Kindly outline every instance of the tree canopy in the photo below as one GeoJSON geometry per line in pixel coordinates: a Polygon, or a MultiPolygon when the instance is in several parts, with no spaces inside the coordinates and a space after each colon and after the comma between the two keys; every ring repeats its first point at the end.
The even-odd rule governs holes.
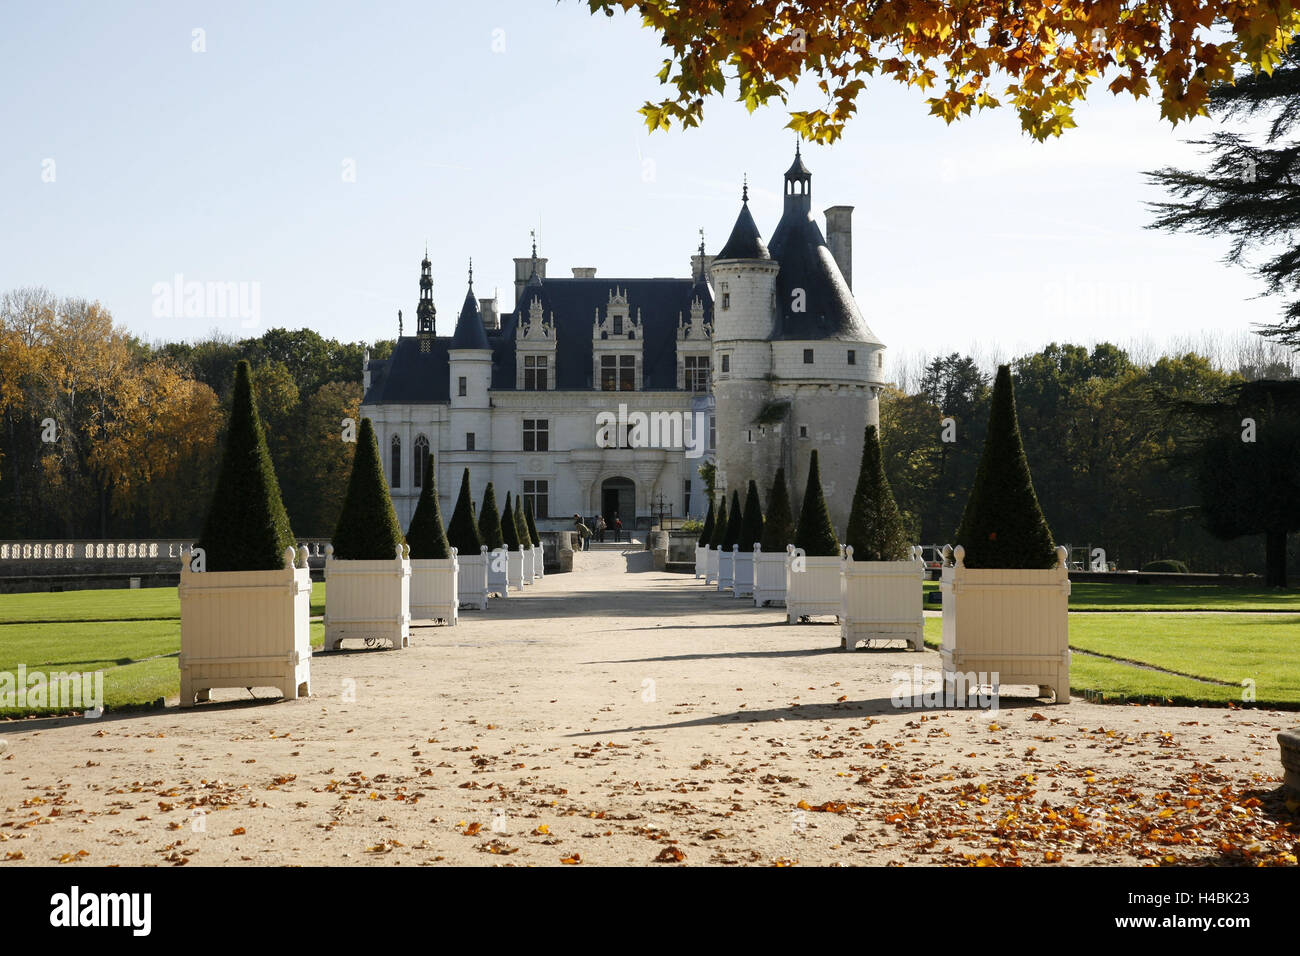
{"type": "Polygon", "coordinates": [[[1110,93],[1156,98],[1162,118],[1174,123],[1205,113],[1211,87],[1232,78],[1235,68],[1271,71],[1300,25],[1300,9],[1286,0],[1026,0],[1016,3],[988,0],[847,3],[837,0],[587,0],[591,12],[633,11],[668,51],[657,79],[673,91],[662,101],[645,103],[640,110],[649,129],[698,126],[707,100],[736,83],[739,99],[751,112],[775,99],[787,105],[801,77],[813,79],[823,104],[815,109],[791,110],[788,126],[810,141],[834,143],[857,111],[858,99],[871,79],[883,78],[932,93],[926,100],[930,113],[950,123],[979,109],[1007,106],[1015,110],[1024,131],[1040,141],[1074,126],[1073,109],[1104,75],[1110,93]]]}

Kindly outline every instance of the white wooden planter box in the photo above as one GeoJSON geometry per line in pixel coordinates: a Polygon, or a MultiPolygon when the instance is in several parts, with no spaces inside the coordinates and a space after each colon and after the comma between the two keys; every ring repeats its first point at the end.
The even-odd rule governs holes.
{"type": "MultiPolygon", "coordinates": [[[[754,554],[752,550],[748,552],[741,550],[737,545],[733,555],[733,597],[751,597],[754,592],[754,554]]],[[[755,543],[754,548],[759,547],[755,543]]]]}
{"type": "Polygon", "coordinates": [[[1070,592],[1065,547],[1057,547],[1058,566],[1052,569],[969,569],[964,566],[964,547],[958,546],[953,555],[955,563],[942,569],[941,584],[943,621],[941,656],[946,692],[964,697],[958,675],[985,674],[993,685],[1036,685],[1041,697],[1053,692],[1057,703],[1069,703],[1068,597],[1070,592]]]}
{"type": "Polygon", "coordinates": [[[754,602],[756,607],[761,607],[771,604],[785,604],[786,595],[787,553],[783,551],[779,552],[763,552],[760,545],[756,545],[754,553],[754,602]]]}
{"type": "Polygon", "coordinates": [[[190,570],[191,554],[184,550],[178,591],[181,611],[180,706],[187,708],[209,699],[211,687],[277,687],[286,700],[310,695],[310,601],[312,586],[305,547],[296,554],[302,567],[294,568],[295,551],[286,547],[284,569],[268,571],[198,572],[190,570]]]}
{"type": "Polygon", "coordinates": [[[540,579],[544,577],[544,549],[541,543],[533,546],[534,558],[534,571],[535,579],[540,579]]]}
{"type": "Polygon", "coordinates": [[[917,652],[924,649],[923,583],[925,571],[919,548],[912,548],[912,559],[904,561],[854,561],[852,546],[845,548],[841,577],[841,602],[840,619],[842,647],[847,650],[855,649],[859,640],[867,645],[876,640],[904,640],[917,652]]]}
{"type": "Polygon", "coordinates": [[[708,586],[716,583],[719,575],[720,551],[711,547],[706,550],[705,575],[705,584],[708,586]]]}
{"type": "Polygon", "coordinates": [[[523,562],[524,556],[521,551],[512,550],[507,552],[507,564],[508,586],[518,591],[523,590],[523,562]]]}
{"type": "Polygon", "coordinates": [[[489,592],[488,579],[488,552],[484,545],[478,554],[458,555],[459,566],[457,588],[459,606],[483,610],[487,609],[489,592]]]}
{"type": "Polygon", "coordinates": [[[431,621],[454,625],[458,623],[459,598],[458,593],[459,564],[456,549],[451,548],[452,557],[445,559],[411,559],[410,604],[411,621],[431,621]]]}
{"type": "Polygon", "coordinates": [[[734,584],[734,551],[723,549],[719,551],[716,590],[722,592],[732,588],[734,584]]]}
{"type": "Polygon", "coordinates": [[[505,598],[509,597],[508,582],[508,552],[504,547],[487,552],[487,577],[489,593],[505,598]]]}
{"type": "Polygon", "coordinates": [[[326,586],[325,635],[324,650],[338,650],[345,639],[363,640],[369,645],[385,639],[395,649],[409,647],[411,562],[404,556],[404,546],[398,548],[395,558],[384,560],[350,560],[333,558],[333,545],[327,545],[325,569],[326,586]]]}
{"type": "Polygon", "coordinates": [[[806,617],[832,615],[838,618],[841,608],[840,583],[840,556],[807,556],[797,551],[793,545],[787,545],[786,601],[787,621],[793,624],[806,617]]]}
{"type": "Polygon", "coordinates": [[[530,547],[520,552],[522,568],[521,573],[521,580],[523,585],[531,585],[534,581],[535,576],[534,571],[535,555],[533,549],[530,547]]]}
{"type": "Polygon", "coordinates": [[[707,565],[707,556],[708,548],[697,545],[695,549],[695,563],[694,578],[701,579],[705,577],[707,565]]]}

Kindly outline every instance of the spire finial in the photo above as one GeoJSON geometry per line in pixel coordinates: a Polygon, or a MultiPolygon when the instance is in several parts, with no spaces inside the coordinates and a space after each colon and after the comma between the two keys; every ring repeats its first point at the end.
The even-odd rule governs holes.
{"type": "Polygon", "coordinates": [[[705,240],[704,231],[701,226],[699,229],[700,242],[699,249],[699,253],[702,258],[705,256],[705,240]]]}
{"type": "Polygon", "coordinates": [[[801,137],[796,133],[796,159],[800,158],[800,151],[801,137]]]}
{"type": "Polygon", "coordinates": [[[472,289],[473,276],[472,255],[469,259],[469,267],[468,271],[469,277],[469,284],[472,289]]]}
{"type": "Polygon", "coordinates": [[[742,202],[747,202],[748,198],[747,173],[744,176],[744,181],[742,191],[742,202]]]}
{"type": "Polygon", "coordinates": [[[537,253],[536,248],[536,243],[535,230],[530,230],[530,236],[532,240],[532,257],[535,261],[537,253]]]}

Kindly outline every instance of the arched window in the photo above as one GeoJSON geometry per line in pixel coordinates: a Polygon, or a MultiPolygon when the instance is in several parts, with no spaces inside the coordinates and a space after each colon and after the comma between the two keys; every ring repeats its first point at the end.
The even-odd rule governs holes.
{"type": "Polygon", "coordinates": [[[414,454],[412,463],[413,473],[413,487],[419,489],[423,487],[426,470],[426,456],[429,450],[429,441],[424,435],[419,435],[416,439],[414,447],[414,454]]]}
{"type": "Polygon", "coordinates": [[[391,440],[390,447],[391,462],[390,469],[390,479],[391,487],[396,488],[400,488],[401,450],[401,441],[400,436],[394,435],[391,440]]]}

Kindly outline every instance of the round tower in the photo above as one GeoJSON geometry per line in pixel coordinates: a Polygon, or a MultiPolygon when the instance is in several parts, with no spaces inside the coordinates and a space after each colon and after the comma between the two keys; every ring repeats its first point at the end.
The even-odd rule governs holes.
{"type": "Polygon", "coordinates": [[[491,449],[491,413],[489,391],[491,386],[492,352],[484,328],[478,302],[473,293],[471,260],[469,275],[469,286],[448,351],[450,381],[449,448],[456,451],[482,451],[491,449]]]}
{"type": "Polygon", "coordinates": [[[716,422],[717,487],[720,492],[745,489],[751,478],[766,490],[780,462],[781,430],[774,427],[770,378],[772,367],[771,337],[775,324],[775,289],[779,265],[773,259],[749,211],[746,185],[742,193],[742,207],[728,240],[712,263],[714,303],[712,359],[716,422]]]}

